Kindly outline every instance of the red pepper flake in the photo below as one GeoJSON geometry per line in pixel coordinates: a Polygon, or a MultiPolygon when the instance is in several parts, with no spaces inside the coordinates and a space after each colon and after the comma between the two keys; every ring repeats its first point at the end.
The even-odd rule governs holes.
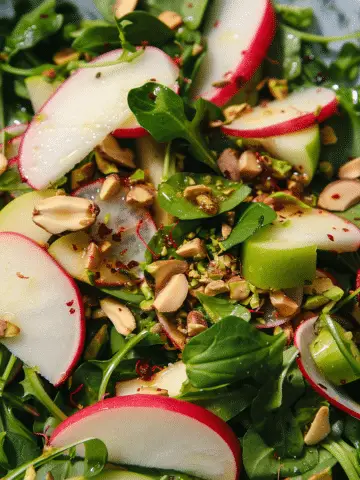
{"type": "Polygon", "coordinates": [[[242,53],[240,54],[245,55],[247,52],[247,50],[244,50],[240,52],[242,53]]]}
{"type": "Polygon", "coordinates": [[[144,48],[148,46],[149,45],[149,41],[145,40],[142,40],[141,42],[141,46],[144,48]]]}
{"type": "Polygon", "coordinates": [[[16,274],[18,278],[23,279],[28,279],[31,277],[26,276],[19,272],[16,273],[16,274]]]}
{"type": "Polygon", "coordinates": [[[69,401],[71,405],[75,408],[82,408],[75,402],[73,397],[78,393],[84,388],[84,384],[80,384],[74,391],[70,393],[69,397],[69,401]]]}
{"type": "Polygon", "coordinates": [[[343,379],[344,380],[340,380],[340,382],[343,386],[344,385],[348,382],[347,381],[343,379]]]}
{"type": "Polygon", "coordinates": [[[98,234],[100,238],[103,238],[111,234],[112,233],[112,229],[108,228],[104,223],[101,223],[98,228],[98,234]]]}
{"type": "Polygon", "coordinates": [[[70,314],[74,314],[76,310],[73,308],[72,307],[69,311],[70,314]]]}
{"type": "Polygon", "coordinates": [[[128,250],[129,249],[125,249],[121,251],[120,254],[120,255],[124,255],[128,250]]]}
{"type": "MultiPolygon", "coordinates": [[[[356,284],[355,282],[356,289],[360,288],[360,269],[358,269],[357,271],[356,280],[356,284]]],[[[359,303],[360,303],[360,293],[357,298],[359,303]]]]}
{"type": "Polygon", "coordinates": [[[188,3],[187,7],[188,5],[188,8],[193,8],[193,4],[192,3],[188,3]]]}
{"type": "Polygon", "coordinates": [[[53,69],[49,69],[42,72],[42,75],[50,79],[52,79],[56,78],[56,73],[55,69],[51,68],[53,69]]]}
{"type": "Polygon", "coordinates": [[[334,236],[330,234],[327,234],[327,238],[328,237],[330,241],[334,241],[334,236]]]}
{"type": "Polygon", "coordinates": [[[137,375],[143,380],[147,381],[151,380],[152,377],[154,373],[152,370],[152,368],[147,360],[138,360],[135,368],[137,375]]]}
{"type": "Polygon", "coordinates": [[[340,194],[336,193],[331,196],[331,198],[335,200],[340,199],[340,197],[341,199],[340,194]]]}
{"type": "Polygon", "coordinates": [[[349,232],[350,230],[347,228],[346,228],[341,229],[345,232],[349,232]]]}
{"type": "Polygon", "coordinates": [[[70,307],[74,304],[74,300],[72,300],[68,302],[65,304],[69,307],[70,307]]]}
{"type": "Polygon", "coordinates": [[[41,14],[40,17],[42,19],[46,19],[50,16],[47,14],[41,14]]]}
{"type": "Polygon", "coordinates": [[[72,244],[72,247],[74,251],[77,251],[78,249],[79,248],[75,245],[77,244],[72,244]]]}
{"type": "Polygon", "coordinates": [[[174,57],[174,61],[176,65],[181,66],[182,64],[182,60],[181,56],[177,55],[174,57]]]}
{"type": "Polygon", "coordinates": [[[213,26],[215,27],[213,28],[218,28],[219,24],[220,26],[220,22],[221,21],[217,20],[215,21],[213,26]]]}

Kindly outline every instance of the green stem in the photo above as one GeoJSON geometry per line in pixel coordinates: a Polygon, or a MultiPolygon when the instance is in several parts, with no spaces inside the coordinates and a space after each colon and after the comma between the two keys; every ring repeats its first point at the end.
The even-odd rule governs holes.
{"type": "Polygon", "coordinates": [[[54,402],[45,390],[37,374],[33,369],[28,367],[24,367],[25,377],[30,384],[37,398],[42,404],[51,414],[55,418],[60,421],[64,421],[67,417],[62,411],[54,402]]]}
{"type": "Polygon", "coordinates": [[[331,313],[334,313],[341,309],[341,308],[352,300],[360,294],[360,287],[353,292],[336,305],[336,308],[333,309],[331,313]]]}
{"type": "Polygon", "coordinates": [[[17,360],[17,359],[12,353],[11,356],[8,362],[4,372],[0,380],[0,396],[2,396],[3,391],[5,387],[9,377],[15,364],[17,360]]]}
{"type": "Polygon", "coordinates": [[[163,173],[162,178],[162,182],[163,182],[167,181],[169,177],[176,173],[176,168],[175,159],[171,151],[172,143],[171,141],[167,144],[166,151],[164,161],[163,173]]]}
{"type": "Polygon", "coordinates": [[[337,459],[347,476],[349,480],[359,480],[360,478],[353,464],[348,457],[348,452],[343,449],[341,445],[333,440],[328,440],[322,443],[322,447],[328,451],[337,459]]]}
{"type": "Polygon", "coordinates": [[[343,440],[339,440],[339,444],[348,455],[349,458],[357,472],[359,476],[360,474],[360,466],[358,462],[357,457],[356,451],[353,447],[348,444],[343,440]]]}
{"type": "Polygon", "coordinates": [[[149,334],[148,330],[143,330],[138,334],[127,342],[124,348],[117,352],[112,358],[109,362],[109,364],[103,373],[102,383],[101,381],[98,397],[98,400],[102,400],[104,398],[109,381],[114,371],[120,363],[137,344],[145,338],[149,334]]]}
{"type": "Polygon", "coordinates": [[[286,26],[286,31],[293,34],[302,40],[309,42],[316,43],[322,43],[326,44],[331,42],[344,41],[353,39],[360,38],[360,31],[340,36],[324,36],[301,31],[290,27],[286,26]]]}
{"type": "Polygon", "coordinates": [[[189,131],[188,140],[191,144],[191,150],[195,157],[200,161],[204,163],[217,173],[221,173],[219,169],[214,156],[205,144],[202,138],[201,134],[197,134],[196,132],[189,131]]]}
{"type": "Polygon", "coordinates": [[[77,61],[70,62],[68,65],[68,70],[92,68],[101,68],[114,66],[118,65],[122,63],[127,63],[132,61],[136,58],[142,55],[144,51],[143,49],[133,52],[129,52],[126,50],[124,50],[120,57],[117,60],[99,63],[95,63],[93,62],[89,63],[85,62],[77,61]]]}
{"type": "Polygon", "coordinates": [[[40,75],[43,71],[51,69],[52,67],[55,71],[59,68],[55,65],[53,66],[51,65],[45,65],[28,69],[25,69],[12,66],[4,63],[5,64],[0,64],[0,69],[5,72],[8,73],[15,75],[29,77],[27,76],[31,76],[40,75]]]}

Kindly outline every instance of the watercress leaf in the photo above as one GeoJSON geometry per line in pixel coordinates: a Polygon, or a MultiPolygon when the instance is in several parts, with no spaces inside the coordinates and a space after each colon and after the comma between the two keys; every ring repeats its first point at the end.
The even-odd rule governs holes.
{"type": "Polygon", "coordinates": [[[185,0],[182,4],[181,13],[183,17],[185,25],[192,30],[197,30],[200,26],[202,22],[207,6],[209,2],[208,0],[198,0],[195,2],[189,2],[185,0]]]}
{"type": "Polygon", "coordinates": [[[282,458],[291,458],[300,457],[303,451],[304,443],[303,434],[299,426],[290,409],[281,408],[267,417],[262,429],[259,432],[266,443],[275,449],[276,453],[282,458]]]}
{"type": "Polygon", "coordinates": [[[147,44],[159,47],[161,47],[174,37],[174,31],[170,29],[167,25],[155,16],[143,11],[134,11],[122,17],[117,21],[120,26],[124,25],[123,28],[127,41],[134,45],[138,45],[147,44]]]}
{"type": "Polygon", "coordinates": [[[242,445],[243,449],[243,461],[246,472],[250,479],[263,480],[272,480],[279,477],[284,478],[296,474],[302,474],[316,467],[319,457],[317,447],[305,447],[303,457],[295,459],[279,458],[275,453],[274,448],[268,446],[254,429],[250,428],[246,433],[243,439],[242,445]]]}
{"type": "Polygon", "coordinates": [[[277,217],[276,212],[268,206],[262,203],[253,203],[244,212],[230,234],[228,238],[221,243],[221,248],[225,251],[241,243],[242,243],[261,228],[273,222],[277,217]]]}
{"type": "Polygon", "coordinates": [[[314,392],[311,388],[307,387],[306,391],[304,396],[297,401],[294,408],[295,417],[299,425],[303,427],[311,423],[316,413],[321,406],[327,406],[329,405],[327,401],[314,392]]]}
{"type": "Polygon", "coordinates": [[[55,480],[61,480],[75,477],[82,477],[84,472],[84,460],[78,460],[76,461],[68,459],[64,459],[62,460],[52,460],[48,462],[37,470],[36,475],[36,480],[49,480],[49,474],[50,472],[55,480]]]}
{"type": "Polygon", "coordinates": [[[120,42],[118,29],[112,25],[99,25],[97,26],[93,26],[83,29],[80,34],[72,43],[72,48],[80,52],[85,52],[89,53],[98,52],[103,52],[104,46],[108,46],[115,49],[121,47],[121,42],[120,42]]]}
{"type": "Polygon", "coordinates": [[[63,23],[63,15],[55,13],[56,1],[54,0],[44,0],[37,8],[33,9],[28,13],[22,16],[10,34],[6,39],[6,49],[13,54],[18,51],[28,49],[34,47],[36,44],[57,32],[61,27],[63,23]]]}
{"type": "Polygon", "coordinates": [[[10,168],[4,172],[0,177],[0,191],[6,192],[21,191],[24,193],[28,191],[32,191],[30,186],[22,182],[18,169],[10,168]]]}
{"type": "Polygon", "coordinates": [[[337,57],[334,62],[330,65],[329,72],[329,76],[332,80],[336,81],[340,81],[344,80],[349,82],[356,80],[358,76],[360,64],[360,48],[356,45],[352,43],[345,43],[342,47],[337,57]]]}
{"type": "Polygon", "coordinates": [[[136,117],[141,126],[147,130],[159,142],[167,142],[179,138],[185,139],[190,145],[190,151],[197,160],[204,163],[217,172],[219,172],[214,155],[209,149],[203,136],[198,127],[198,122],[194,124],[186,118],[184,102],[174,91],[169,88],[154,82],[150,82],[141,87],[133,89],[129,92],[128,99],[129,107],[136,117]]]}
{"type": "Polygon", "coordinates": [[[114,5],[114,1],[112,0],[93,0],[93,2],[95,6],[104,19],[110,22],[114,22],[114,10],[113,12],[114,5]]]}
{"type": "Polygon", "coordinates": [[[355,448],[359,450],[360,448],[360,421],[357,419],[353,417],[349,416],[347,416],[345,420],[345,425],[344,434],[345,438],[353,444],[355,448]]]}
{"type": "Polygon", "coordinates": [[[128,303],[139,305],[145,298],[142,294],[135,294],[130,292],[125,289],[115,288],[101,288],[100,290],[105,293],[116,298],[124,301],[128,303]]]}
{"type": "Polygon", "coordinates": [[[321,472],[327,471],[331,472],[331,468],[337,464],[337,460],[331,453],[324,449],[320,447],[319,453],[319,457],[317,465],[312,469],[303,474],[298,476],[290,477],[294,480],[309,480],[318,474],[323,473],[321,472]]]}
{"type": "Polygon", "coordinates": [[[277,61],[273,62],[267,62],[266,67],[265,75],[278,78],[284,78],[288,80],[294,80],[301,74],[302,68],[302,60],[301,51],[302,43],[300,38],[288,31],[286,26],[281,26],[277,31],[275,38],[269,50],[268,57],[277,61]]]}
{"type": "Polygon", "coordinates": [[[212,297],[198,292],[197,297],[201,304],[212,321],[215,323],[226,317],[230,316],[234,316],[240,318],[248,323],[250,321],[251,317],[249,310],[240,304],[236,303],[232,303],[227,299],[216,297],[212,297]]]}
{"type": "Polygon", "coordinates": [[[198,388],[205,388],[232,383],[239,380],[257,375],[261,372],[266,376],[280,367],[282,360],[282,353],[285,343],[285,338],[284,334],[269,336],[238,317],[231,316],[223,319],[204,332],[191,339],[187,344],[183,353],[183,360],[186,365],[187,375],[192,385],[198,388]]]}
{"type": "Polygon", "coordinates": [[[212,189],[212,194],[218,205],[218,210],[217,215],[231,210],[240,204],[250,193],[250,188],[240,182],[233,182],[222,177],[201,174],[185,173],[177,173],[171,177],[165,182],[161,183],[158,189],[158,200],[161,207],[174,216],[184,220],[190,220],[204,218],[209,218],[212,216],[200,209],[198,205],[183,197],[183,193],[186,187],[196,184],[205,184],[212,189]],[[217,189],[216,182],[221,182],[221,190],[217,189]]]}
{"type": "Polygon", "coordinates": [[[359,203],[343,212],[336,212],[337,215],[342,217],[348,220],[353,223],[358,227],[360,228],[360,203],[359,203]]]}
{"type": "Polygon", "coordinates": [[[310,27],[313,21],[313,9],[309,7],[304,7],[276,4],[275,8],[282,21],[283,21],[293,27],[300,29],[306,29],[310,27]]]}
{"type": "Polygon", "coordinates": [[[6,432],[1,432],[0,435],[0,468],[7,470],[11,468],[6,454],[4,448],[5,444],[6,432]]]}

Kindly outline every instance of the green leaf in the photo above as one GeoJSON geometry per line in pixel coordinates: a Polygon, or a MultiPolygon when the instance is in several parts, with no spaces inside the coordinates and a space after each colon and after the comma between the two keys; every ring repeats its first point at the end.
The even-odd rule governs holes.
{"type": "Polygon", "coordinates": [[[196,115],[194,123],[187,119],[183,100],[171,89],[156,83],[150,82],[141,87],[133,89],[129,92],[128,99],[129,107],[136,117],[141,126],[147,130],[159,142],[168,142],[179,137],[186,140],[190,143],[190,151],[197,160],[207,165],[215,171],[219,172],[214,155],[210,150],[199,128],[199,119],[196,115]]]}
{"type": "Polygon", "coordinates": [[[142,7],[146,10],[157,16],[164,11],[174,11],[181,14],[183,5],[185,0],[143,0],[142,7]]]}
{"type": "Polygon", "coordinates": [[[27,184],[22,182],[19,172],[17,168],[10,168],[4,172],[0,177],[0,191],[7,192],[20,191],[24,193],[32,190],[27,184]]]}
{"type": "Polygon", "coordinates": [[[80,34],[74,41],[71,47],[80,52],[86,52],[90,53],[97,52],[101,53],[104,49],[104,45],[114,48],[120,48],[121,46],[118,29],[112,25],[99,25],[95,26],[92,26],[82,30],[80,34]]]}
{"type": "Polygon", "coordinates": [[[303,434],[298,423],[294,417],[290,409],[282,408],[268,416],[260,433],[267,444],[275,449],[276,453],[282,458],[291,458],[300,457],[302,454],[304,443],[303,434]]]}
{"type": "Polygon", "coordinates": [[[251,321],[251,315],[248,309],[241,305],[237,303],[233,303],[227,299],[216,297],[212,297],[198,292],[197,297],[201,304],[212,321],[215,323],[221,320],[226,317],[231,316],[237,317],[247,322],[251,321]]]}
{"type": "Polygon", "coordinates": [[[317,465],[312,469],[301,475],[293,477],[289,477],[293,480],[309,480],[316,475],[325,471],[331,472],[332,467],[336,465],[337,461],[335,457],[330,453],[326,450],[321,448],[319,452],[319,459],[317,465]]]}
{"type": "Polygon", "coordinates": [[[63,16],[55,12],[56,3],[55,0],[44,0],[39,6],[28,13],[22,16],[6,40],[6,49],[13,54],[20,50],[25,50],[33,47],[38,43],[57,32],[61,27],[63,23],[63,16]]]}
{"type": "Polygon", "coordinates": [[[198,388],[206,388],[228,384],[245,378],[258,376],[261,371],[263,375],[267,375],[279,368],[282,361],[282,353],[285,343],[285,334],[274,336],[267,335],[241,319],[231,316],[223,319],[204,332],[191,339],[187,344],[183,353],[183,360],[186,365],[187,375],[192,385],[198,388]]]}
{"type": "Polygon", "coordinates": [[[99,12],[103,17],[106,20],[113,23],[114,21],[114,13],[113,9],[114,5],[114,0],[93,0],[93,2],[95,6],[99,12]]]}
{"type": "Polygon", "coordinates": [[[273,222],[277,217],[276,212],[268,206],[262,203],[252,203],[245,211],[233,229],[229,237],[221,243],[221,248],[225,251],[241,243],[242,243],[261,228],[273,222]]]}
{"type": "Polygon", "coordinates": [[[293,27],[300,29],[306,29],[310,27],[313,21],[313,9],[309,7],[303,7],[286,5],[276,4],[275,8],[277,13],[284,22],[293,27]]]}
{"type": "Polygon", "coordinates": [[[130,303],[138,305],[146,298],[141,294],[135,294],[128,291],[124,289],[116,288],[101,288],[100,290],[105,293],[116,298],[124,301],[130,303]]]}
{"type": "Polygon", "coordinates": [[[170,40],[174,38],[174,31],[172,30],[164,23],[155,16],[143,11],[134,11],[124,16],[118,20],[118,24],[123,25],[123,28],[127,41],[134,45],[141,45],[145,43],[155,46],[160,47],[162,46],[170,40]]]}
{"type": "Polygon", "coordinates": [[[303,457],[293,459],[281,458],[277,457],[273,448],[266,445],[259,434],[251,427],[246,433],[243,439],[243,461],[246,472],[250,479],[263,480],[272,480],[278,478],[283,478],[305,473],[316,467],[319,457],[317,447],[305,447],[303,457]]]}
{"type": "Polygon", "coordinates": [[[312,389],[308,387],[305,394],[296,404],[294,410],[296,418],[299,424],[302,428],[311,423],[314,418],[316,413],[321,406],[327,406],[329,405],[327,401],[315,393],[312,389]]]}
{"type": "Polygon", "coordinates": [[[187,27],[192,30],[197,30],[200,26],[202,22],[209,0],[198,0],[195,2],[191,2],[184,0],[182,6],[181,11],[182,17],[183,15],[184,22],[187,27]]]}
{"type": "Polygon", "coordinates": [[[346,219],[353,223],[359,228],[360,228],[360,203],[359,203],[343,212],[333,212],[337,215],[346,219]]]}
{"type": "Polygon", "coordinates": [[[301,49],[302,43],[299,37],[293,34],[287,29],[288,27],[283,26],[277,29],[276,35],[268,54],[270,58],[276,59],[276,63],[273,63],[266,65],[266,70],[265,75],[278,78],[284,78],[288,80],[294,80],[301,74],[302,68],[302,60],[301,49]]]}
{"type": "Polygon", "coordinates": [[[217,215],[231,210],[240,204],[249,194],[251,190],[248,186],[241,183],[228,180],[221,177],[202,174],[186,173],[177,173],[171,177],[165,182],[161,183],[158,189],[158,200],[161,207],[174,216],[184,220],[190,220],[204,218],[210,218],[211,216],[194,203],[183,197],[184,188],[197,184],[199,185],[204,184],[212,189],[212,195],[218,206],[218,210],[217,215]],[[221,189],[217,188],[216,182],[221,182],[221,189]]]}
{"type": "Polygon", "coordinates": [[[352,43],[345,43],[342,47],[337,57],[334,62],[330,66],[329,71],[329,75],[332,80],[337,81],[353,81],[357,79],[359,73],[360,63],[360,48],[356,45],[352,43]]]}
{"type": "Polygon", "coordinates": [[[356,449],[360,450],[360,421],[357,419],[353,417],[349,416],[347,416],[345,420],[345,422],[344,437],[352,443],[356,449]]]}

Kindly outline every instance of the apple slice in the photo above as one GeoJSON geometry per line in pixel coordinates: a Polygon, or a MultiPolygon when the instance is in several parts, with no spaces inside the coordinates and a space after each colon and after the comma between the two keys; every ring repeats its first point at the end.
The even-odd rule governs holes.
{"type": "Polygon", "coordinates": [[[139,263],[145,261],[145,252],[147,249],[147,245],[155,234],[157,230],[155,225],[148,210],[130,205],[126,201],[126,196],[129,190],[126,186],[126,179],[124,179],[124,186],[119,193],[107,200],[101,200],[99,195],[104,179],[100,179],[76,190],[73,195],[95,201],[100,210],[97,218],[90,231],[92,237],[95,241],[100,242],[107,240],[111,242],[112,246],[108,254],[115,257],[124,264],[135,261],[139,263]]]}
{"type": "Polygon", "coordinates": [[[138,394],[141,389],[146,388],[150,388],[167,390],[170,397],[175,397],[180,394],[183,383],[187,380],[185,363],[179,361],[175,363],[154,374],[152,378],[148,381],[138,378],[137,378],[116,383],[116,395],[119,396],[138,394]]]}
{"type": "Polygon", "coordinates": [[[291,133],[307,128],[316,123],[322,122],[336,112],[338,103],[335,92],[330,89],[322,87],[311,87],[293,93],[284,99],[271,101],[266,104],[255,107],[250,112],[243,115],[230,124],[222,127],[222,131],[226,134],[231,136],[248,138],[269,137],[291,133]]]}
{"type": "Polygon", "coordinates": [[[6,205],[0,212],[0,232],[13,232],[22,234],[33,240],[41,245],[45,245],[51,236],[52,235],[35,224],[32,219],[32,214],[35,206],[43,199],[56,195],[56,190],[44,190],[46,191],[37,192],[37,191],[26,193],[16,198],[6,205]]]}
{"type": "Polygon", "coordinates": [[[132,395],[107,399],[76,413],[58,426],[50,439],[50,445],[56,447],[68,444],[79,439],[95,436],[104,441],[108,449],[109,461],[122,464],[179,471],[208,480],[234,480],[238,477],[240,464],[240,443],[228,425],[215,415],[199,406],[175,399],[150,395],[132,395]]]}
{"type": "Polygon", "coordinates": [[[250,145],[258,145],[264,148],[271,155],[275,158],[289,162],[299,173],[306,174],[310,183],[316,171],[320,155],[320,147],[321,149],[319,126],[314,125],[309,128],[292,133],[270,137],[254,139],[249,139],[250,145]]]}
{"type": "Polygon", "coordinates": [[[39,111],[48,100],[54,93],[62,83],[61,81],[57,81],[51,82],[47,80],[44,76],[38,75],[40,76],[32,76],[25,79],[25,84],[27,88],[32,106],[35,113],[39,111]]]}
{"type": "Polygon", "coordinates": [[[81,295],[75,283],[44,249],[28,238],[20,234],[9,232],[1,232],[0,237],[0,269],[2,273],[0,277],[1,300],[0,305],[0,317],[14,324],[20,328],[20,333],[15,337],[2,339],[2,343],[16,356],[29,366],[38,367],[40,374],[53,384],[58,385],[64,382],[79,359],[83,348],[85,333],[85,328],[81,295]]]}
{"type": "Polygon", "coordinates": [[[67,173],[88,154],[110,133],[130,118],[131,113],[127,103],[128,92],[134,87],[142,85],[151,79],[166,85],[173,85],[178,77],[178,69],[170,57],[157,48],[149,47],[144,50],[143,54],[131,62],[105,67],[95,65],[115,61],[120,57],[122,50],[114,50],[97,58],[93,63],[93,68],[83,68],[66,80],[35,117],[28,128],[21,146],[20,157],[21,172],[34,189],[43,189],[67,173]]]}
{"type": "Polygon", "coordinates": [[[360,419],[360,404],[351,399],[342,387],[337,387],[328,381],[317,367],[310,353],[310,345],[316,337],[315,324],[317,316],[303,322],[296,330],[295,335],[294,342],[299,351],[300,356],[297,360],[299,368],[303,375],[315,391],[330,402],[334,406],[344,411],[355,418],[360,419]]]}
{"type": "Polygon", "coordinates": [[[194,88],[194,95],[203,97],[220,106],[228,102],[253,75],[263,60],[275,34],[276,22],[274,9],[270,0],[214,0],[210,8],[204,31],[208,45],[208,51],[198,74],[194,88]]]}

